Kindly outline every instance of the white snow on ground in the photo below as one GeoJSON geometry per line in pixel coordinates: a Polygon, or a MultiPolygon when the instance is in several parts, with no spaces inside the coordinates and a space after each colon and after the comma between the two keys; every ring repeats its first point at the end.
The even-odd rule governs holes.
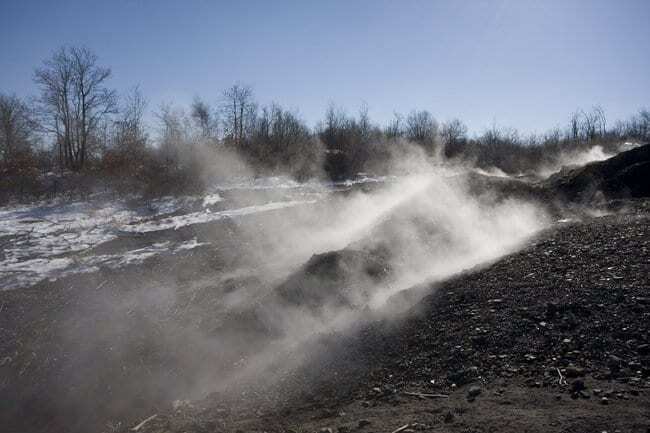
{"type": "Polygon", "coordinates": [[[196,248],[200,246],[208,245],[211,243],[207,242],[200,242],[195,238],[191,240],[176,246],[175,251],[190,250],[196,248]]]}
{"type": "Polygon", "coordinates": [[[118,203],[101,206],[84,202],[75,202],[67,204],[57,204],[13,207],[0,210],[0,289],[4,289],[33,284],[46,277],[60,273],[69,268],[76,267],[77,262],[69,256],[115,238],[114,229],[125,223],[138,219],[137,213],[118,203]]]}
{"type": "Polygon", "coordinates": [[[358,184],[373,183],[380,183],[396,179],[396,176],[369,176],[364,173],[358,173],[354,179],[339,181],[331,181],[311,180],[304,182],[298,182],[291,178],[283,176],[264,177],[256,178],[242,178],[215,185],[215,189],[220,191],[239,190],[299,189],[326,190],[333,187],[350,186],[358,184]]]}
{"type": "Polygon", "coordinates": [[[395,176],[386,176],[370,177],[362,173],[360,173],[357,178],[348,180],[333,182],[330,185],[335,187],[340,186],[350,186],[359,184],[376,183],[383,183],[393,181],[398,178],[395,176]]]}
{"type": "Polygon", "coordinates": [[[162,254],[174,254],[180,251],[190,250],[197,247],[208,244],[204,242],[198,242],[195,238],[172,247],[170,242],[158,242],[145,247],[123,252],[119,254],[101,254],[94,256],[83,256],[72,259],[68,258],[41,259],[27,260],[9,268],[6,272],[9,277],[9,283],[4,285],[3,289],[7,289],[30,286],[44,279],[54,280],[68,275],[98,271],[100,267],[116,269],[129,265],[135,265],[143,263],[147,259],[162,254]]]}
{"type": "MultiPolygon", "coordinates": [[[[164,253],[176,253],[205,245],[195,239],[180,244],[167,242],[153,244],[146,247],[114,255],[85,255],[85,251],[118,237],[125,232],[148,232],[178,228],[197,224],[316,202],[316,200],[275,202],[260,205],[214,212],[207,208],[200,211],[183,213],[182,200],[169,197],[149,202],[143,208],[129,209],[121,202],[99,205],[95,203],[79,202],[64,204],[9,207],[0,210],[0,290],[29,286],[47,278],[51,279],[75,273],[93,271],[102,266],[116,268],[130,264],[139,263],[152,256],[164,253]],[[175,216],[165,217],[171,213],[181,213],[175,216]]],[[[203,202],[216,203],[222,199],[216,193],[204,197],[203,202]]]]}
{"type": "Polygon", "coordinates": [[[299,188],[304,186],[307,184],[300,183],[289,177],[281,176],[275,176],[271,177],[266,177],[250,178],[248,177],[234,178],[226,182],[221,183],[215,186],[215,189],[223,191],[234,190],[254,190],[277,189],[286,189],[299,188]]]}
{"type": "Polygon", "coordinates": [[[117,254],[105,254],[86,257],[79,260],[80,269],[84,271],[96,271],[99,267],[118,268],[128,265],[143,263],[147,259],[157,255],[166,253],[173,254],[178,252],[192,249],[209,244],[208,242],[199,242],[195,237],[191,240],[174,245],[169,241],[154,243],[145,247],[132,250],[117,254]]]}
{"type": "Polygon", "coordinates": [[[168,240],[164,242],[154,243],[149,246],[132,250],[118,254],[109,254],[92,256],[82,261],[85,265],[95,267],[103,266],[108,267],[115,268],[131,264],[140,264],[149,258],[164,252],[168,252],[174,250],[168,240]]]}
{"type": "Polygon", "coordinates": [[[49,275],[53,275],[62,272],[73,264],[73,260],[68,258],[36,258],[8,264],[3,263],[3,269],[0,273],[0,277],[4,280],[2,290],[16,287],[32,285],[45,278],[49,275]]]}
{"type": "Polygon", "coordinates": [[[203,202],[203,206],[206,207],[211,206],[223,200],[221,196],[217,193],[213,193],[215,194],[210,194],[204,197],[203,202]]]}
{"type": "Polygon", "coordinates": [[[361,173],[354,180],[338,182],[314,181],[299,183],[292,179],[283,177],[273,177],[237,180],[227,184],[214,185],[205,196],[165,197],[152,200],[131,197],[129,201],[139,203],[135,207],[124,200],[102,200],[95,197],[88,201],[68,202],[42,202],[29,205],[7,206],[0,209],[0,290],[30,286],[46,278],[53,279],[76,273],[93,271],[102,266],[114,268],[140,262],[157,254],[173,254],[205,245],[196,239],[180,243],[163,242],[115,255],[89,255],[87,251],[101,244],[115,239],[126,233],[142,233],[172,229],[263,212],[314,203],[329,191],[356,184],[384,182],[393,179],[388,177],[373,178],[361,173]],[[223,192],[235,190],[265,190],[270,189],[286,190],[289,197],[284,201],[278,201],[232,209],[214,211],[213,205],[227,202],[223,197],[223,192]]]}
{"type": "Polygon", "coordinates": [[[137,218],[136,213],[116,204],[99,207],[94,207],[88,203],[75,202],[63,205],[24,207],[4,209],[0,211],[0,274],[19,272],[26,272],[29,267],[46,270],[51,267],[64,267],[67,259],[53,259],[54,257],[75,252],[79,252],[114,238],[113,229],[122,224],[132,221],[137,218]]]}
{"type": "Polygon", "coordinates": [[[214,221],[229,217],[235,217],[285,208],[303,204],[314,204],[315,200],[307,201],[295,201],[271,202],[263,205],[253,206],[216,212],[212,212],[208,210],[181,215],[145,222],[130,225],[123,228],[124,231],[141,233],[171,229],[178,229],[186,226],[214,221]]]}

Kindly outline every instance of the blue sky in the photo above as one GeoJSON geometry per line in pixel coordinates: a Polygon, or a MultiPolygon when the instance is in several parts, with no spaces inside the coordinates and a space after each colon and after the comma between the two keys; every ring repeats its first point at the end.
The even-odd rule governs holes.
{"type": "Polygon", "coordinates": [[[321,118],[330,100],[354,113],[365,102],[374,121],[383,123],[390,119],[394,111],[405,113],[413,109],[428,109],[441,121],[459,116],[476,133],[495,123],[528,132],[541,131],[564,123],[575,108],[602,104],[610,121],[627,116],[650,104],[650,0],[529,1],[525,0],[480,1],[386,1],[378,0],[278,1],[58,0],[0,0],[0,92],[29,96],[37,92],[32,80],[33,69],[61,45],[85,45],[95,51],[103,64],[113,68],[112,86],[123,91],[139,83],[153,110],[163,101],[187,105],[196,94],[215,104],[223,89],[236,82],[251,84],[260,103],[276,102],[297,110],[311,126],[321,118]]]}

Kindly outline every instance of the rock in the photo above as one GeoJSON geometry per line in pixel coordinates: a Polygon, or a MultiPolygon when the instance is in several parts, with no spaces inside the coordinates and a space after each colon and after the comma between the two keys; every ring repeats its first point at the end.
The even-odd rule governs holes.
{"type": "Polygon", "coordinates": [[[459,370],[454,372],[448,373],[447,378],[452,383],[459,385],[463,385],[468,383],[472,381],[476,377],[478,373],[478,369],[466,368],[468,369],[459,370]]]}
{"type": "Polygon", "coordinates": [[[453,413],[449,411],[445,414],[443,421],[444,420],[445,423],[453,423],[455,419],[455,417],[453,413]]]}
{"type": "Polygon", "coordinates": [[[586,389],[586,387],[583,381],[579,379],[574,381],[573,380],[571,387],[572,387],[571,390],[576,393],[586,389]]]}
{"type": "Polygon", "coordinates": [[[571,378],[581,377],[584,376],[585,372],[584,368],[574,366],[570,366],[566,368],[566,372],[565,373],[566,377],[571,378]]]}
{"type": "Polygon", "coordinates": [[[609,399],[606,397],[602,397],[600,401],[601,404],[605,405],[609,404],[609,399]]]}
{"type": "Polygon", "coordinates": [[[480,386],[474,385],[470,387],[467,393],[468,398],[475,398],[481,394],[482,390],[480,386]]]}
{"type": "Polygon", "coordinates": [[[636,297],[635,299],[637,303],[644,304],[650,304],[650,297],[636,297]]]}
{"type": "Polygon", "coordinates": [[[526,379],[525,383],[528,387],[535,388],[540,388],[542,385],[542,383],[538,381],[537,381],[533,378],[529,378],[527,379],[526,379]]]}
{"type": "Polygon", "coordinates": [[[558,309],[556,304],[552,303],[547,303],[546,307],[546,311],[545,313],[547,318],[550,319],[554,318],[556,316],[557,312],[558,309]]]}
{"type": "Polygon", "coordinates": [[[638,346],[637,346],[636,350],[639,355],[646,355],[650,354],[650,344],[642,344],[638,346]]]}
{"type": "Polygon", "coordinates": [[[621,363],[622,365],[622,359],[614,355],[610,355],[608,358],[608,366],[612,372],[617,372],[620,368],[621,363]]]}
{"type": "Polygon", "coordinates": [[[363,428],[367,426],[371,425],[371,421],[370,421],[366,419],[362,419],[358,421],[358,428],[363,428]]]}

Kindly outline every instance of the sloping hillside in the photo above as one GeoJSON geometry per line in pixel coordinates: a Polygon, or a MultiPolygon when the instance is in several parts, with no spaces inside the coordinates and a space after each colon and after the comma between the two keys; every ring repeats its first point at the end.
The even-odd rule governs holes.
{"type": "Polygon", "coordinates": [[[545,188],[558,194],[563,198],[573,201],[586,201],[596,199],[599,195],[609,198],[650,197],[650,145],[647,144],[619,154],[607,160],[590,163],[585,166],[559,172],[552,176],[542,184],[545,188]]]}
{"type": "Polygon", "coordinates": [[[647,432],[650,427],[650,328],[650,272],[650,202],[631,202],[626,214],[563,223],[543,233],[530,246],[486,268],[472,271],[430,289],[432,293],[399,318],[369,320],[350,335],[328,334],[310,347],[310,360],[298,371],[287,370],[280,362],[270,374],[282,378],[273,385],[262,378],[249,384],[242,393],[223,392],[201,402],[183,405],[147,423],[143,432],[217,431],[320,432],[335,431],[392,432],[403,426],[403,431],[472,432],[567,432],[616,431],[647,432]]]}

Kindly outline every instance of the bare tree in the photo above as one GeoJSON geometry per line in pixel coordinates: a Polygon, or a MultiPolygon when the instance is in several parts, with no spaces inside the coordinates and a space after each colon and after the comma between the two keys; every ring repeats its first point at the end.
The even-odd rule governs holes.
{"type": "Polygon", "coordinates": [[[333,102],[329,102],[325,115],[325,120],[321,128],[320,135],[323,142],[328,150],[342,151],[343,144],[341,138],[349,122],[345,113],[341,108],[336,106],[333,102]]]}
{"type": "Polygon", "coordinates": [[[373,131],[372,125],[369,116],[369,109],[368,104],[364,101],[361,106],[359,110],[359,119],[358,124],[359,132],[363,141],[368,141],[370,138],[373,131]]]}
{"type": "Polygon", "coordinates": [[[166,164],[170,165],[179,164],[188,158],[187,154],[192,152],[191,121],[183,110],[174,108],[167,104],[162,104],[159,109],[159,112],[155,114],[159,121],[159,131],[158,135],[159,151],[166,164]]]}
{"type": "Polygon", "coordinates": [[[597,133],[600,137],[604,137],[607,132],[606,117],[603,108],[599,105],[592,107],[592,116],[594,120],[595,128],[597,133]]]}
{"type": "Polygon", "coordinates": [[[454,145],[466,139],[468,128],[463,122],[458,119],[453,119],[453,120],[443,123],[441,130],[442,140],[445,145],[454,145]]]}
{"type": "Polygon", "coordinates": [[[275,169],[290,165],[292,161],[304,156],[299,154],[304,150],[305,144],[311,141],[311,132],[298,115],[282,108],[279,104],[274,103],[269,107],[263,107],[256,120],[252,135],[252,149],[253,155],[259,162],[275,169]]]}
{"type": "Polygon", "coordinates": [[[145,148],[148,137],[145,130],[144,121],[144,115],[148,102],[137,85],[124,98],[123,104],[118,117],[114,122],[115,128],[115,144],[121,151],[136,154],[145,148]]]}
{"type": "Polygon", "coordinates": [[[583,110],[578,110],[571,115],[569,126],[569,135],[570,139],[577,141],[581,139],[586,141],[593,140],[599,137],[604,137],[607,133],[606,126],[606,117],[603,109],[599,106],[594,106],[591,111],[587,112],[583,110]]]}
{"type": "Polygon", "coordinates": [[[408,116],[406,120],[406,134],[409,139],[418,143],[431,150],[435,144],[435,140],[437,133],[438,126],[436,121],[428,111],[424,110],[420,111],[412,111],[408,116]]]}
{"type": "Polygon", "coordinates": [[[245,137],[245,132],[253,123],[255,110],[255,106],[252,89],[248,86],[236,84],[224,91],[223,96],[224,129],[227,138],[236,145],[240,145],[243,141],[245,137]]]}
{"type": "Polygon", "coordinates": [[[74,170],[82,169],[87,159],[89,142],[106,116],[116,112],[117,102],[116,92],[106,87],[105,83],[111,77],[111,69],[97,66],[97,56],[87,48],[65,47],[55,52],[50,59],[45,60],[41,68],[36,69],[34,79],[41,89],[40,101],[41,109],[47,130],[55,135],[59,151],[60,164],[74,170]]]}
{"type": "Polygon", "coordinates": [[[650,139],[650,111],[645,109],[641,109],[636,117],[634,118],[638,119],[638,137],[646,140],[650,139]]]}
{"type": "Polygon", "coordinates": [[[542,140],[542,144],[549,146],[556,146],[560,144],[562,140],[562,132],[560,127],[556,127],[543,134],[542,140]]]}
{"type": "Polygon", "coordinates": [[[0,94],[0,160],[6,163],[12,160],[18,153],[30,150],[36,139],[34,135],[35,127],[35,123],[30,109],[27,104],[15,95],[10,95],[0,94]]]}
{"type": "Polygon", "coordinates": [[[580,120],[581,114],[579,110],[571,114],[569,121],[569,128],[568,139],[575,141],[579,140],[580,136],[580,120]]]}
{"type": "Polygon", "coordinates": [[[193,100],[191,107],[191,116],[200,131],[202,138],[214,141],[215,143],[218,139],[218,117],[217,115],[208,104],[198,97],[193,100]]]}
{"type": "Polygon", "coordinates": [[[403,117],[399,112],[394,112],[394,118],[384,130],[384,134],[389,138],[395,138],[403,136],[404,132],[403,121],[403,117]]]}

